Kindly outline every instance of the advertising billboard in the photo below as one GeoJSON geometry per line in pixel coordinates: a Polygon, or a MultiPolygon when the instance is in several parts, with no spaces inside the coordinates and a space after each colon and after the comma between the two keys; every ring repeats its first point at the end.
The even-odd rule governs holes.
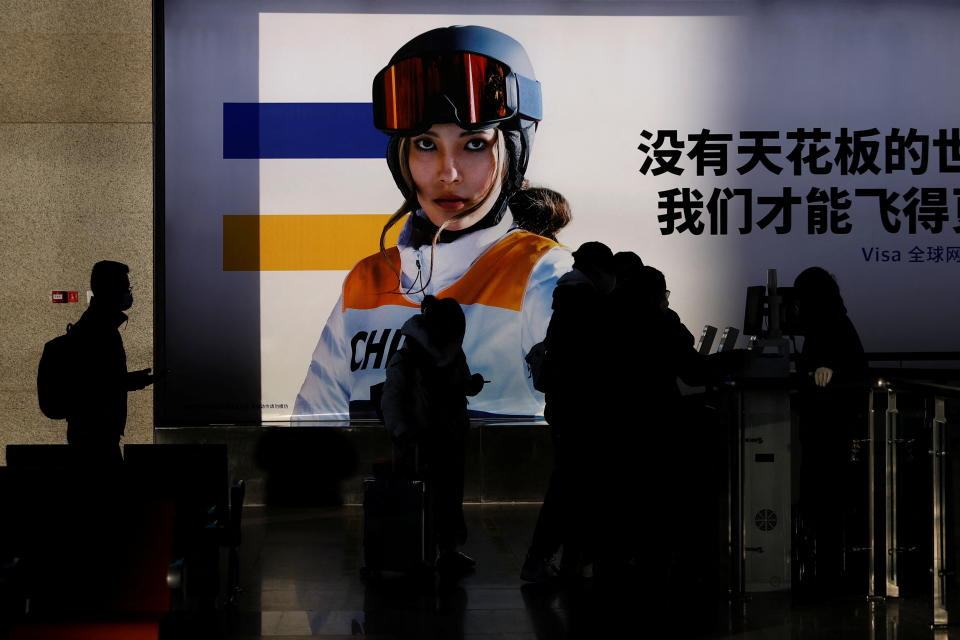
{"type": "MultiPolygon", "coordinates": [[[[187,2],[163,2],[163,150],[162,360],[169,373],[158,393],[163,425],[311,421],[347,418],[351,402],[364,401],[400,342],[399,327],[417,309],[418,295],[406,295],[392,282],[393,299],[354,306],[346,275],[364,258],[388,280],[393,266],[379,251],[380,230],[404,200],[385,161],[388,137],[372,126],[371,81],[402,45],[427,29],[471,23],[499,30],[523,44],[540,84],[543,109],[525,177],[532,183],[560,191],[572,205],[573,220],[557,239],[571,249],[593,239],[636,254],[665,273],[672,306],[695,335],[704,324],[741,327],[746,286],[766,283],[766,269],[776,268],[784,285],[806,267],[820,265],[835,275],[867,351],[960,351],[954,320],[960,308],[960,184],[960,127],[955,114],[958,10],[940,3],[805,3],[803,8],[747,2],[610,3],[492,2],[470,6],[476,13],[451,15],[449,3],[399,2],[380,14],[343,2],[187,2]]],[[[537,415],[543,406],[525,371],[524,357],[549,322],[549,287],[569,265],[568,252],[533,244],[521,260],[491,254],[470,275],[491,295],[459,285],[468,324],[465,345],[471,367],[492,382],[470,404],[481,415],[537,415]],[[486,283],[511,269],[520,289],[486,283]]],[[[467,273],[493,244],[477,234],[476,246],[439,245],[433,264],[467,273]]],[[[387,248],[396,243],[401,223],[387,233],[387,248]]]]}

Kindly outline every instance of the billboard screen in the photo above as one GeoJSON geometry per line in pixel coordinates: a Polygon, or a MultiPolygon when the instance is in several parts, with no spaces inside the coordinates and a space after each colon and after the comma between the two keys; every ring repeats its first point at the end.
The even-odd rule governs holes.
{"type": "MultiPolygon", "coordinates": [[[[390,277],[391,263],[378,253],[381,228],[404,200],[385,161],[387,137],[372,127],[371,81],[401,45],[430,28],[471,23],[503,31],[524,45],[540,83],[543,109],[526,176],[532,184],[555,188],[570,201],[574,218],[558,239],[569,248],[597,239],[616,251],[631,250],[665,273],[672,306],[695,335],[704,324],[740,327],[746,286],[764,284],[772,267],[786,285],[804,268],[818,264],[835,275],[867,351],[958,351],[956,286],[960,280],[960,126],[954,114],[960,91],[951,62],[960,52],[954,33],[960,11],[941,3],[805,4],[803,8],[743,2],[679,2],[664,13],[661,3],[524,3],[522,15],[511,2],[483,3],[483,13],[448,15],[445,3],[407,1],[385,13],[358,13],[345,2],[166,2],[164,6],[162,358],[169,373],[158,393],[161,425],[247,423],[344,418],[380,379],[404,320],[416,311],[417,296],[397,294],[375,303],[358,301],[347,273],[367,257],[365,277],[390,277]]],[[[504,230],[469,233],[474,245],[439,245],[435,266],[455,269],[457,288],[468,320],[465,346],[472,369],[492,381],[470,406],[484,415],[537,415],[543,403],[525,373],[523,358],[549,322],[550,287],[569,264],[568,251],[533,243],[511,253],[499,243],[504,230]],[[511,279],[500,287],[486,282],[507,272],[511,279]]],[[[395,245],[401,223],[386,238],[395,245]]]]}

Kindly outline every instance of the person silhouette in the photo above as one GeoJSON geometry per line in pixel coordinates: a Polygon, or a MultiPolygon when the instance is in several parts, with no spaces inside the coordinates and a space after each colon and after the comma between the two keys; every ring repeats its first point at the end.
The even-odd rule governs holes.
{"type": "Polygon", "coordinates": [[[854,493],[859,480],[850,459],[852,440],[858,437],[858,428],[864,421],[867,361],[858,333],[847,313],[837,282],[830,273],[819,267],[810,267],[799,274],[793,283],[799,321],[804,333],[804,341],[797,363],[797,370],[805,383],[794,399],[799,419],[800,459],[798,517],[798,561],[796,593],[816,598],[844,586],[843,581],[849,578],[850,557],[846,552],[857,536],[862,536],[857,521],[863,519],[856,511],[857,499],[854,493]]]}
{"type": "Polygon", "coordinates": [[[439,299],[427,294],[421,305],[421,314],[410,317],[400,329],[406,340],[388,362],[381,403],[384,423],[397,448],[397,467],[415,476],[424,475],[433,515],[434,532],[439,552],[436,564],[441,575],[458,575],[475,567],[474,559],[456,550],[466,541],[467,533],[463,510],[463,503],[466,439],[469,426],[466,396],[475,396],[483,389],[484,381],[480,374],[471,374],[462,346],[466,323],[461,306],[452,298],[439,299]]]}
{"type": "Polygon", "coordinates": [[[554,467],[521,573],[522,580],[538,583],[551,581],[558,574],[550,561],[562,545],[563,551],[561,570],[572,578],[579,575],[595,545],[595,529],[584,524],[596,518],[597,467],[602,464],[602,435],[594,426],[603,424],[605,387],[608,379],[610,327],[608,308],[609,295],[615,285],[613,253],[601,242],[586,242],[575,251],[573,269],[559,280],[553,294],[553,312],[544,343],[544,352],[537,383],[546,393],[545,417],[550,426],[554,449],[554,467]]]}
{"type": "Polygon", "coordinates": [[[838,284],[830,273],[819,267],[810,267],[799,274],[795,280],[794,285],[799,320],[805,331],[805,337],[798,364],[799,373],[808,373],[816,387],[827,388],[835,376],[840,380],[855,378],[865,373],[866,363],[863,347],[856,329],[849,317],[841,296],[838,284]]]}
{"type": "Polygon", "coordinates": [[[71,330],[75,368],[67,417],[67,441],[81,462],[95,466],[119,463],[122,459],[119,443],[125,429],[127,413],[127,392],[144,388],[154,381],[150,368],[128,372],[124,347],[119,328],[128,318],[124,312],[132,307],[133,298],[128,265],[113,261],[99,261],[92,268],[90,283],[93,297],[88,308],[71,330]]]}

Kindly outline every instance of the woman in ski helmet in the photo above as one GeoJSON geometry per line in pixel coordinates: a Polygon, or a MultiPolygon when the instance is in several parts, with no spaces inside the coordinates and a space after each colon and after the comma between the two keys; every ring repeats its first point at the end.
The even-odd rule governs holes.
{"type": "Polygon", "coordinates": [[[540,88],[525,50],[516,40],[498,31],[480,26],[453,26],[425,32],[402,46],[373,80],[374,126],[390,135],[386,160],[405,201],[382,229],[379,252],[360,261],[345,278],[342,295],[324,327],[294,408],[295,418],[352,418],[370,416],[370,387],[383,381],[388,359],[400,347],[402,324],[417,311],[424,294],[458,300],[468,323],[463,345],[471,369],[493,382],[469,403],[474,414],[541,415],[543,395],[533,389],[524,356],[544,337],[551,312],[552,291],[557,279],[572,267],[570,253],[551,240],[517,229],[507,201],[521,188],[541,110],[540,88]],[[402,221],[397,247],[384,247],[386,232],[402,221]]]}

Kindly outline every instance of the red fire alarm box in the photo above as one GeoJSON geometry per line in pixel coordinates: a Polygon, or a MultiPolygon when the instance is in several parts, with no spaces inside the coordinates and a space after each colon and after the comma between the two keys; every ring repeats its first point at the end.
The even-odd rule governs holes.
{"type": "Polygon", "coordinates": [[[51,303],[79,303],[79,292],[75,291],[51,291],[51,303]]]}

